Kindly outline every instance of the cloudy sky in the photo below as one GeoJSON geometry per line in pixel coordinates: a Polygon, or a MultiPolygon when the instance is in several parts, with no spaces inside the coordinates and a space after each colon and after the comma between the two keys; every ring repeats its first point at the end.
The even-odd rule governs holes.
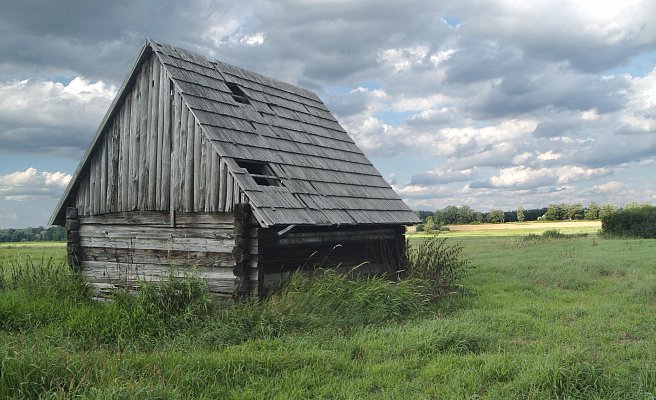
{"type": "Polygon", "coordinates": [[[543,207],[552,202],[609,203],[620,205],[632,201],[656,201],[656,1],[517,1],[506,0],[404,1],[194,1],[10,0],[3,3],[0,28],[0,228],[44,225],[146,37],[194,50],[202,54],[311,89],[321,97],[375,165],[414,210],[431,210],[465,203],[478,210],[543,207]]]}

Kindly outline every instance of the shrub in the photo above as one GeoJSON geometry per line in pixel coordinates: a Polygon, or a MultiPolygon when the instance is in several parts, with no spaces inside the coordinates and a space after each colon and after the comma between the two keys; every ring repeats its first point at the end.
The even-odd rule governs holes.
{"type": "Polygon", "coordinates": [[[656,206],[646,205],[631,207],[602,217],[602,233],[606,235],[615,236],[635,237],[644,238],[656,238],[656,206]]]}
{"type": "Polygon", "coordinates": [[[459,244],[452,245],[447,243],[447,238],[433,237],[420,243],[415,246],[408,241],[406,244],[406,251],[403,258],[401,277],[406,278],[413,278],[425,281],[435,290],[440,291],[452,287],[457,280],[461,278],[469,272],[470,266],[468,259],[461,258],[462,248],[459,244]]]}
{"type": "Polygon", "coordinates": [[[560,232],[559,230],[555,229],[551,229],[549,230],[545,230],[542,234],[541,236],[546,239],[560,239],[565,237],[566,235],[560,232]]]}

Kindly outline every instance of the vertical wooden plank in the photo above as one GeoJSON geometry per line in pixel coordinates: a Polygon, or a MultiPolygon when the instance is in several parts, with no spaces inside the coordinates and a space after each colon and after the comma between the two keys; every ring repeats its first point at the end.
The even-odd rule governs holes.
{"type": "Polygon", "coordinates": [[[158,86],[157,103],[157,112],[158,116],[157,121],[157,142],[156,177],[154,207],[154,209],[162,210],[162,207],[162,181],[164,158],[171,157],[167,154],[164,154],[164,121],[167,116],[165,113],[164,105],[168,100],[168,94],[166,90],[166,81],[164,77],[164,70],[161,65],[159,58],[154,55],[158,68],[158,73],[157,78],[159,82],[158,86]]]}
{"type": "Polygon", "coordinates": [[[191,212],[194,211],[194,192],[196,188],[193,183],[198,180],[194,178],[195,173],[194,168],[195,143],[194,145],[195,133],[195,116],[189,111],[187,123],[187,136],[185,158],[185,192],[184,196],[185,204],[185,211],[191,212]]]}
{"type": "Polygon", "coordinates": [[[127,136],[126,151],[126,157],[125,159],[127,176],[123,190],[127,195],[127,200],[124,205],[124,212],[132,209],[134,193],[132,189],[131,183],[133,175],[133,163],[131,162],[135,157],[133,143],[133,137],[135,134],[137,124],[136,120],[137,112],[137,107],[141,90],[141,85],[142,75],[138,74],[132,94],[132,100],[130,103],[130,116],[128,128],[126,132],[127,136]]]}
{"type": "Polygon", "coordinates": [[[193,149],[193,198],[192,211],[201,211],[200,205],[203,194],[201,192],[200,181],[201,183],[201,165],[202,161],[201,156],[202,151],[201,150],[202,143],[200,138],[202,134],[200,125],[196,122],[194,125],[194,132],[193,136],[194,140],[193,149]]]}
{"type": "Polygon", "coordinates": [[[214,149],[210,146],[211,155],[212,173],[210,187],[211,193],[210,206],[212,211],[224,212],[225,200],[223,180],[225,176],[225,164],[222,159],[220,159],[214,149]]]}
{"type": "Polygon", "coordinates": [[[161,185],[158,189],[160,192],[160,200],[159,209],[164,210],[169,209],[170,206],[171,186],[171,104],[172,100],[171,91],[172,90],[171,83],[163,68],[161,73],[164,80],[163,91],[163,96],[160,100],[163,104],[163,126],[162,157],[161,185]]]}
{"type": "Polygon", "coordinates": [[[219,163],[220,164],[219,177],[218,182],[212,184],[215,186],[219,196],[219,202],[218,206],[220,212],[225,212],[226,208],[226,199],[227,195],[226,190],[228,186],[226,185],[228,173],[227,171],[228,167],[222,158],[219,163]]]}
{"type": "Polygon", "coordinates": [[[188,108],[181,99],[180,105],[181,109],[180,134],[179,141],[179,149],[177,167],[178,165],[179,171],[178,176],[180,180],[178,195],[177,201],[178,205],[177,209],[181,211],[187,211],[185,198],[186,188],[189,183],[186,178],[185,165],[186,167],[188,126],[189,110],[188,108]]]}
{"type": "Polygon", "coordinates": [[[117,190],[119,178],[118,174],[120,145],[118,131],[116,128],[116,122],[112,131],[112,179],[111,183],[112,191],[110,195],[110,211],[113,212],[119,211],[118,210],[117,204],[119,195],[117,190]]]}
{"type": "MultiPolygon", "coordinates": [[[[120,109],[114,122],[114,126],[115,132],[118,137],[118,141],[117,145],[118,149],[118,165],[117,188],[116,211],[122,211],[123,202],[122,197],[123,189],[122,191],[123,183],[122,181],[125,174],[124,169],[124,164],[123,160],[124,156],[123,145],[124,139],[122,129],[121,129],[124,116],[125,102],[124,106],[120,109]]],[[[126,100],[127,102],[130,96],[126,96],[126,100]]]]}
{"type": "Polygon", "coordinates": [[[107,202],[107,153],[108,147],[107,142],[110,135],[106,130],[101,135],[105,136],[102,138],[99,150],[100,162],[99,166],[100,170],[100,184],[99,207],[99,212],[102,213],[106,212],[108,200],[107,202]]]}
{"type": "Polygon", "coordinates": [[[170,191],[171,195],[171,210],[175,210],[179,209],[178,194],[180,190],[181,183],[180,180],[179,161],[178,163],[180,148],[180,138],[181,134],[180,130],[181,126],[181,97],[177,90],[174,94],[173,109],[173,120],[171,136],[172,149],[171,166],[171,187],[170,191]]]}
{"type": "Polygon", "coordinates": [[[90,196],[89,200],[90,204],[90,214],[95,214],[97,210],[95,209],[96,201],[96,187],[97,189],[96,180],[96,163],[97,157],[93,154],[89,165],[90,181],[90,196]]]}
{"type": "Polygon", "coordinates": [[[194,175],[198,178],[196,202],[196,211],[205,211],[206,188],[207,190],[206,182],[207,168],[205,138],[201,130],[202,129],[199,124],[197,127],[199,134],[196,138],[196,146],[199,153],[197,156],[199,162],[198,167],[198,173],[194,175]]]}
{"type": "MultiPolygon", "coordinates": [[[[212,198],[214,182],[215,178],[218,182],[218,164],[214,165],[213,158],[214,151],[209,140],[204,141],[205,162],[206,164],[205,187],[205,211],[209,211],[216,210],[218,203],[212,206],[212,198]]],[[[216,197],[218,200],[218,184],[215,189],[216,191],[216,197]]]]}
{"type": "Polygon", "coordinates": [[[237,183],[233,177],[233,204],[241,203],[240,198],[240,189],[237,183]]]}
{"type": "Polygon", "coordinates": [[[122,143],[121,147],[122,153],[122,160],[123,172],[121,176],[122,187],[120,192],[122,199],[122,206],[119,211],[125,211],[129,210],[129,177],[130,179],[129,162],[130,152],[129,147],[132,127],[131,123],[132,119],[132,105],[134,104],[136,95],[136,86],[132,91],[129,96],[126,96],[126,103],[123,108],[123,112],[120,135],[122,143]]]}
{"type": "Polygon", "coordinates": [[[143,63],[141,93],[139,109],[139,126],[134,144],[135,148],[135,152],[138,156],[134,170],[135,188],[137,192],[136,199],[136,209],[146,209],[146,204],[148,181],[148,150],[147,145],[148,133],[148,128],[150,117],[149,111],[151,86],[152,86],[152,69],[153,57],[151,56],[149,62],[143,63]]]}
{"type": "Polygon", "coordinates": [[[113,212],[112,206],[113,204],[112,195],[114,191],[114,185],[113,178],[114,180],[113,160],[114,136],[113,123],[107,130],[106,134],[107,140],[106,139],[107,155],[107,178],[106,201],[106,212],[113,212]]]}
{"type": "Polygon", "coordinates": [[[134,141],[138,124],[138,109],[142,78],[142,74],[139,74],[135,82],[135,86],[132,93],[128,117],[130,118],[126,122],[127,126],[128,126],[126,134],[127,143],[126,144],[126,158],[125,160],[127,173],[124,190],[127,195],[127,199],[124,205],[124,211],[132,210],[135,203],[135,192],[132,183],[134,175],[134,163],[133,161],[136,157],[138,162],[138,153],[135,154],[134,141]]]}
{"type": "Polygon", "coordinates": [[[84,175],[83,179],[83,183],[81,186],[82,198],[82,202],[83,206],[80,212],[84,215],[88,215],[89,191],[89,177],[88,170],[84,175]]]}
{"type": "MultiPolygon", "coordinates": [[[[233,209],[233,189],[234,181],[231,174],[227,173],[226,186],[226,203],[225,212],[231,212],[233,209]]],[[[227,171],[227,167],[226,165],[226,169],[227,171]]]]}
{"type": "Polygon", "coordinates": [[[160,84],[160,65],[156,55],[152,54],[151,59],[152,68],[151,71],[151,80],[149,100],[148,141],[148,151],[146,157],[148,168],[148,184],[146,198],[146,209],[152,210],[157,208],[156,206],[159,202],[157,196],[159,192],[157,184],[158,180],[157,174],[161,172],[161,153],[158,152],[158,143],[161,139],[159,132],[159,98],[160,92],[159,88],[160,84]]]}

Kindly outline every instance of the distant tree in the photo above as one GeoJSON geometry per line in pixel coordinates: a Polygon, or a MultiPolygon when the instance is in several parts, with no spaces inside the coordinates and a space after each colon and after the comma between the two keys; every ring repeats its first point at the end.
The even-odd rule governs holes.
{"type": "Polygon", "coordinates": [[[561,220],[562,218],[562,213],[560,208],[559,205],[555,204],[550,204],[547,209],[547,210],[543,216],[543,219],[553,221],[561,220]]]}
{"type": "Polygon", "coordinates": [[[599,207],[595,202],[591,202],[588,207],[585,211],[584,215],[584,219],[589,220],[595,220],[599,219],[599,207]]]}
{"type": "Polygon", "coordinates": [[[454,206],[447,206],[446,208],[442,210],[441,214],[442,214],[444,220],[444,224],[455,224],[459,223],[459,211],[458,207],[454,206]]]}
{"type": "Polygon", "coordinates": [[[497,210],[491,210],[487,215],[487,221],[490,223],[500,223],[504,222],[504,214],[503,210],[497,210]]]}
{"type": "Polygon", "coordinates": [[[635,209],[648,208],[653,206],[649,203],[645,202],[629,202],[624,205],[623,209],[635,209]]]}
{"type": "Polygon", "coordinates": [[[617,207],[615,205],[611,204],[607,204],[605,205],[601,205],[599,208],[599,219],[604,219],[604,218],[613,214],[617,211],[617,207]]]}
{"type": "Polygon", "coordinates": [[[484,219],[484,217],[483,213],[479,212],[475,212],[474,214],[474,218],[475,222],[480,223],[482,223],[484,219]]]}
{"type": "Polygon", "coordinates": [[[474,221],[474,210],[469,206],[465,205],[461,207],[460,208],[458,214],[459,216],[458,221],[462,224],[468,224],[474,221]]]}
{"type": "Polygon", "coordinates": [[[443,213],[441,211],[437,210],[434,214],[433,216],[433,220],[435,224],[438,228],[446,224],[445,222],[443,213]]]}
{"type": "Polygon", "coordinates": [[[429,217],[426,217],[424,225],[424,230],[428,232],[434,231],[435,229],[435,224],[433,219],[431,216],[427,216],[429,217]]]}
{"type": "Polygon", "coordinates": [[[517,220],[520,222],[524,222],[525,217],[524,213],[524,209],[521,207],[520,206],[517,210],[517,220]]]}
{"type": "Polygon", "coordinates": [[[567,219],[572,220],[579,220],[583,219],[584,213],[584,209],[582,205],[580,204],[567,204],[566,206],[565,204],[566,215],[565,215],[567,219]]]}

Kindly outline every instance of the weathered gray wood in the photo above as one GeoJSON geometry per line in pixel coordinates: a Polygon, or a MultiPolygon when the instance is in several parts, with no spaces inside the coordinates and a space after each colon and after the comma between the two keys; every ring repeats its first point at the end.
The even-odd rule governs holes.
{"type": "Polygon", "coordinates": [[[196,140],[195,145],[196,149],[194,157],[198,161],[197,163],[198,173],[194,175],[198,182],[195,182],[197,192],[195,198],[196,207],[195,211],[200,212],[205,211],[205,207],[207,188],[206,181],[207,169],[205,139],[202,133],[200,125],[196,125],[196,140]]]}
{"type": "Polygon", "coordinates": [[[240,189],[238,185],[236,179],[235,181],[233,177],[233,204],[242,203],[240,200],[240,189]]]}
{"type": "Polygon", "coordinates": [[[163,82],[161,65],[157,57],[153,57],[153,85],[152,89],[153,109],[154,116],[152,121],[154,133],[156,137],[154,154],[152,153],[147,156],[150,158],[155,158],[155,192],[152,199],[153,205],[153,209],[160,209],[161,205],[161,186],[163,137],[163,101],[167,98],[162,96],[161,86],[163,82]]]}
{"type": "Polygon", "coordinates": [[[143,74],[140,72],[135,83],[135,89],[132,93],[132,101],[130,106],[129,121],[129,137],[127,145],[128,155],[126,160],[128,175],[124,189],[128,193],[128,198],[124,208],[126,210],[135,210],[137,194],[135,176],[136,178],[135,166],[139,159],[139,150],[135,145],[136,137],[139,124],[139,113],[140,91],[142,86],[143,74]]]}
{"type": "Polygon", "coordinates": [[[100,184],[99,207],[98,212],[103,213],[107,211],[107,205],[108,201],[107,192],[107,175],[108,143],[107,145],[109,135],[105,135],[104,139],[101,142],[101,148],[99,149],[100,155],[100,184]]]}
{"type": "Polygon", "coordinates": [[[129,202],[128,190],[129,174],[128,161],[129,157],[130,125],[130,120],[131,118],[129,113],[134,95],[134,89],[129,96],[126,96],[125,103],[121,112],[121,118],[118,126],[121,146],[119,159],[120,157],[119,190],[119,210],[127,210],[129,202]]]}
{"type": "Polygon", "coordinates": [[[187,211],[187,203],[185,199],[186,188],[189,183],[186,178],[187,178],[185,169],[186,167],[188,131],[188,120],[190,116],[189,109],[183,101],[181,101],[181,119],[180,123],[179,146],[178,159],[177,164],[179,171],[178,175],[180,182],[177,199],[178,205],[177,209],[180,211],[187,211]]]}
{"type": "Polygon", "coordinates": [[[150,112],[152,103],[154,103],[153,92],[152,87],[153,79],[152,75],[154,62],[154,57],[151,57],[148,63],[144,63],[142,86],[142,93],[141,93],[139,114],[140,120],[140,124],[137,137],[138,152],[139,156],[136,167],[137,175],[137,200],[136,209],[147,209],[147,203],[149,171],[148,161],[149,155],[147,143],[149,138],[149,127],[152,123],[150,112]]]}
{"type": "Polygon", "coordinates": [[[115,203],[115,184],[114,180],[116,173],[114,170],[114,166],[115,164],[113,159],[114,155],[114,141],[115,139],[113,130],[110,128],[106,134],[107,136],[106,140],[107,152],[107,173],[106,206],[106,212],[111,212],[115,211],[114,207],[115,203]]]}
{"type": "Polygon", "coordinates": [[[112,182],[113,188],[110,201],[112,207],[110,212],[115,212],[119,210],[118,204],[119,194],[118,187],[120,179],[119,174],[120,142],[120,138],[119,134],[118,129],[112,129],[112,141],[113,145],[112,150],[112,165],[113,177],[112,182]]]}
{"type": "Polygon", "coordinates": [[[201,136],[200,125],[195,121],[194,126],[193,134],[194,142],[193,147],[194,145],[193,155],[194,159],[193,164],[193,195],[194,197],[192,207],[189,211],[200,211],[200,200],[204,195],[201,191],[200,183],[201,179],[200,180],[201,149],[202,144],[200,138],[201,136]]]}
{"type": "MultiPolygon", "coordinates": [[[[152,279],[156,281],[167,278],[172,271],[176,276],[181,277],[190,272],[188,268],[171,268],[165,265],[151,264],[114,263],[110,262],[84,260],[82,263],[84,274],[95,281],[108,282],[126,280],[137,280],[148,281],[152,279]]],[[[193,269],[200,277],[206,280],[213,281],[215,285],[232,289],[232,285],[234,281],[234,276],[231,269],[219,267],[197,267],[193,269]],[[220,281],[224,281],[223,285],[220,281]]]]}
{"type": "Polygon", "coordinates": [[[189,112],[187,122],[187,136],[184,168],[185,166],[184,205],[184,211],[194,211],[194,192],[196,189],[194,182],[198,180],[194,178],[195,171],[194,170],[194,163],[195,147],[194,143],[195,135],[195,118],[191,112],[189,112]]]}
{"type": "Polygon", "coordinates": [[[223,159],[219,159],[218,157],[213,157],[212,164],[214,165],[218,164],[219,168],[219,173],[217,179],[213,179],[212,186],[212,190],[217,192],[218,198],[218,205],[213,191],[212,195],[212,203],[218,206],[218,210],[221,212],[226,212],[226,202],[227,174],[227,167],[223,159]]]}
{"type": "Polygon", "coordinates": [[[88,207],[91,214],[97,214],[96,201],[96,196],[97,198],[96,191],[98,187],[96,182],[96,178],[97,168],[96,170],[97,157],[93,157],[91,161],[89,169],[90,177],[90,181],[89,202],[88,207]]]}
{"type": "Polygon", "coordinates": [[[166,72],[162,69],[162,78],[164,82],[162,86],[163,97],[159,100],[163,103],[163,124],[162,161],[160,196],[160,209],[163,210],[169,209],[170,205],[171,191],[171,110],[171,84],[166,72]]]}
{"type": "Polygon", "coordinates": [[[232,254],[228,253],[211,252],[169,251],[164,252],[152,249],[130,248],[104,248],[80,247],[79,256],[82,260],[126,263],[147,264],[154,264],[166,266],[172,265],[179,266],[189,266],[198,265],[208,268],[234,268],[235,263],[232,254]]]}
{"type": "Polygon", "coordinates": [[[161,153],[158,152],[158,141],[161,140],[159,133],[159,124],[158,120],[159,114],[159,97],[160,93],[159,89],[160,79],[159,75],[160,65],[156,57],[152,57],[151,60],[152,69],[150,81],[150,89],[148,109],[148,151],[146,155],[146,159],[148,178],[147,194],[145,203],[146,203],[145,209],[158,209],[158,172],[161,162],[161,153]]]}
{"type": "Polygon", "coordinates": [[[171,221],[174,222],[174,211],[178,209],[177,195],[180,189],[180,180],[179,175],[180,171],[178,163],[179,141],[181,118],[181,98],[179,93],[176,89],[174,92],[172,107],[173,105],[173,117],[171,129],[171,159],[170,163],[171,173],[170,198],[171,221]]]}
{"type": "MultiPolygon", "coordinates": [[[[93,215],[81,217],[81,223],[86,224],[125,225],[168,226],[168,212],[164,211],[130,211],[128,212],[121,212],[103,215],[93,216],[93,215]]],[[[205,212],[203,213],[185,213],[181,212],[177,214],[177,220],[180,227],[195,226],[207,227],[206,226],[221,228],[226,227],[231,230],[234,222],[234,216],[230,213],[205,212]]]]}
{"type": "Polygon", "coordinates": [[[231,174],[228,172],[226,177],[226,181],[225,188],[226,197],[225,212],[229,212],[233,210],[233,204],[234,184],[234,180],[231,174]]]}
{"type": "Polygon", "coordinates": [[[127,235],[124,237],[98,237],[80,236],[80,242],[81,246],[89,247],[132,248],[137,240],[141,248],[147,248],[166,252],[172,250],[198,252],[231,252],[234,246],[234,241],[230,240],[226,240],[199,238],[172,238],[168,240],[144,238],[131,235],[127,235]]]}
{"type": "Polygon", "coordinates": [[[112,226],[102,225],[93,225],[84,223],[79,227],[79,231],[86,237],[105,238],[111,239],[118,238],[136,238],[161,239],[165,240],[180,238],[193,238],[212,239],[224,241],[230,241],[234,240],[234,227],[221,229],[214,227],[207,227],[203,228],[197,227],[190,227],[184,228],[160,226],[153,227],[145,226],[116,225],[112,226]]]}

